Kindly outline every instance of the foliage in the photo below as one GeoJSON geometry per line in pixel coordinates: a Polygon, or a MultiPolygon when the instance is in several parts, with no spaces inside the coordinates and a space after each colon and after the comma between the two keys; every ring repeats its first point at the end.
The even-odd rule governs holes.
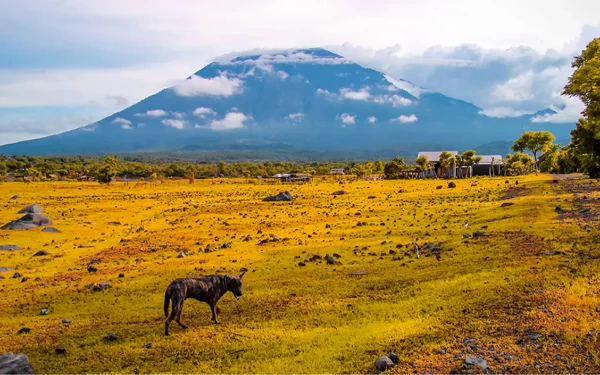
{"type": "Polygon", "coordinates": [[[416,164],[419,169],[423,172],[429,170],[430,168],[430,166],[428,158],[426,155],[422,155],[416,159],[416,164]]]}
{"type": "Polygon", "coordinates": [[[575,129],[571,133],[571,146],[579,159],[572,164],[578,164],[581,169],[592,177],[596,178],[600,177],[600,38],[594,38],[587,46],[580,55],[575,57],[571,67],[575,68],[564,89],[563,94],[580,99],[585,107],[575,129]]]}
{"type": "Polygon", "coordinates": [[[534,164],[534,159],[529,155],[517,152],[513,154],[507,154],[504,162],[505,168],[513,173],[520,174],[526,174],[530,172],[534,164]]]}
{"type": "Polygon", "coordinates": [[[519,152],[528,151],[532,152],[534,159],[534,167],[537,175],[538,171],[537,161],[538,159],[538,153],[542,152],[546,152],[552,145],[552,141],[554,140],[554,135],[547,131],[527,131],[522,134],[520,138],[515,141],[512,147],[513,151],[519,152]]]}
{"type": "Polygon", "coordinates": [[[407,164],[406,164],[403,158],[397,156],[389,162],[384,165],[384,174],[387,179],[396,179],[402,177],[402,170],[406,169],[411,167],[407,164]]]}

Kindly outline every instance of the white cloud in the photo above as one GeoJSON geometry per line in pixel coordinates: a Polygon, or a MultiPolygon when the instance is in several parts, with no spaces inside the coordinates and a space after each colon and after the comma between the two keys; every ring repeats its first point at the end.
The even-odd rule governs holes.
{"type": "Polygon", "coordinates": [[[346,113],[344,113],[340,115],[335,116],[337,117],[335,118],[341,120],[344,125],[342,126],[344,127],[347,125],[351,125],[355,124],[356,118],[357,116],[355,115],[353,116],[346,113]]]}
{"type": "Polygon", "coordinates": [[[123,118],[117,117],[112,122],[112,124],[125,125],[129,126],[130,124],[131,126],[132,122],[128,120],[123,118]]]}
{"type": "Polygon", "coordinates": [[[579,100],[575,98],[565,97],[559,95],[561,94],[557,92],[553,94],[562,102],[560,106],[554,105],[549,107],[556,112],[555,114],[549,114],[539,115],[532,118],[531,121],[538,123],[542,122],[559,123],[574,123],[578,121],[578,119],[582,117],[581,113],[584,109],[583,103],[579,100]]]}
{"type": "Polygon", "coordinates": [[[340,89],[340,94],[342,98],[346,99],[364,101],[368,101],[371,96],[371,95],[368,90],[369,89],[364,88],[358,91],[352,91],[351,89],[347,88],[344,88],[340,89]]]}
{"type": "Polygon", "coordinates": [[[171,112],[171,113],[174,117],[178,119],[182,119],[185,118],[185,113],[181,112],[171,112]]]}
{"type": "Polygon", "coordinates": [[[198,107],[193,111],[193,115],[194,115],[201,118],[205,118],[207,114],[208,115],[215,115],[216,113],[215,111],[210,108],[204,107],[198,107]]]}
{"type": "Polygon", "coordinates": [[[418,99],[424,90],[424,89],[408,81],[396,79],[386,74],[385,79],[392,84],[392,87],[388,87],[388,90],[392,91],[392,88],[397,88],[405,91],[418,99]]]}
{"type": "Polygon", "coordinates": [[[129,130],[133,129],[130,125],[124,124],[120,126],[122,127],[121,128],[125,130],[129,130]]]}
{"type": "Polygon", "coordinates": [[[324,89],[318,88],[316,91],[317,94],[320,95],[330,98],[337,98],[337,94],[329,92],[329,91],[324,89]]]}
{"type": "Polygon", "coordinates": [[[162,117],[167,115],[167,112],[161,109],[158,109],[154,110],[149,110],[144,113],[138,113],[134,114],[134,116],[143,117],[153,117],[157,118],[158,117],[162,117]]]}
{"type": "Polygon", "coordinates": [[[411,100],[395,94],[391,95],[383,95],[375,97],[373,101],[376,103],[382,104],[386,104],[387,103],[391,104],[395,107],[402,106],[408,106],[413,104],[415,103],[411,100]]]}
{"type": "Polygon", "coordinates": [[[210,78],[205,78],[195,75],[174,86],[173,89],[179,96],[231,96],[242,91],[243,83],[239,78],[228,78],[225,72],[220,75],[210,78]]]}
{"type": "Polygon", "coordinates": [[[219,131],[223,131],[230,130],[239,129],[244,127],[244,122],[250,119],[251,117],[239,112],[228,112],[223,119],[219,120],[214,120],[210,122],[210,126],[212,130],[219,131]]]}
{"type": "Polygon", "coordinates": [[[485,116],[498,118],[517,117],[528,114],[528,111],[516,110],[512,108],[506,107],[495,107],[484,110],[479,111],[478,113],[485,116]]]}
{"type": "Polygon", "coordinates": [[[174,119],[164,119],[161,121],[163,125],[172,127],[176,129],[181,130],[185,128],[186,122],[182,120],[174,119]]]}
{"type": "Polygon", "coordinates": [[[290,113],[287,117],[286,115],[286,119],[290,119],[292,121],[300,123],[303,119],[305,115],[304,113],[290,113]]]}
{"type": "Polygon", "coordinates": [[[309,52],[304,52],[293,49],[254,49],[246,51],[230,53],[216,58],[216,61],[222,64],[238,64],[262,66],[270,66],[270,64],[282,64],[280,63],[295,64],[307,63],[314,64],[345,64],[353,62],[341,57],[326,57],[316,56],[309,52]],[[247,56],[254,56],[261,55],[256,59],[243,59],[247,56]],[[243,57],[233,62],[237,57],[243,57]]]}
{"type": "Polygon", "coordinates": [[[491,96],[493,100],[501,102],[512,102],[530,100],[534,99],[535,97],[532,91],[534,75],[532,70],[512,78],[505,82],[497,85],[492,89],[491,96]]]}
{"type": "Polygon", "coordinates": [[[408,116],[404,115],[402,115],[397,118],[390,120],[392,121],[396,121],[402,123],[413,123],[417,121],[418,119],[416,115],[412,114],[408,116]]]}
{"type": "Polygon", "coordinates": [[[285,71],[280,71],[282,70],[278,71],[277,72],[278,77],[282,80],[284,80],[289,77],[289,73],[288,75],[285,71]]]}
{"type": "Polygon", "coordinates": [[[376,122],[377,120],[378,119],[374,116],[372,116],[368,118],[368,122],[372,124],[376,122]]]}

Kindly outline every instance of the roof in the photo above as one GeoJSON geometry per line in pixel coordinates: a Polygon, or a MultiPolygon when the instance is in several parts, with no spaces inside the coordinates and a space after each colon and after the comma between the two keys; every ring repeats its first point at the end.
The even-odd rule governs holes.
{"type": "Polygon", "coordinates": [[[492,161],[492,158],[494,158],[494,164],[501,164],[499,163],[503,160],[502,155],[478,155],[482,157],[481,161],[478,163],[481,165],[491,165],[492,161]]]}
{"type": "MultiPolygon", "coordinates": [[[[437,162],[440,160],[440,156],[443,151],[421,151],[423,152],[419,152],[417,157],[425,156],[427,157],[429,162],[437,162]]],[[[453,156],[458,154],[458,151],[445,151],[451,154],[453,156]]]]}

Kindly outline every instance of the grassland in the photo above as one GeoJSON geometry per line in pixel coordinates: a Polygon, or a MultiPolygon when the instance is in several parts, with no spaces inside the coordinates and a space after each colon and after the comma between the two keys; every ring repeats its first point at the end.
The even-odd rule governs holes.
{"type": "Polygon", "coordinates": [[[0,185],[0,220],[2,224],[18,218],[17,211],[26,204],[39,203],[61,233],[31,231],[0,231],[0,245],[17,244],[22,251],[0,251],[0,266],[16,269],[0,273],[0,352],[25,352],[38,373],[258,373],[371,373],[375,358],[393,350],[401,359],[391,373],[466,371],[463,360],[471,354],[487,360],[492,371],[529,373],[600,372],[600,253],[596,215],[599,185],[594,181],[554,181],[548,175],[513,178],[491,178],[456,181],[456,189],[447,189],[445,181],[364,181],[341,184],[334,181],[317,181],[304,185],[270,185],[237,180],[168,181],[164,184],[112,184],[65,182],[0,185]],[[173,324],[170,337],[164,337],[163,294],[173,278],[219,273],[238,274],[243,267],[250,271],[244,276],[244,296],[236,301],[230,293],[221,300],[221,325],[212,325],[208,306],[191,300],[185,304],[182,321],[191,327],[186,331],[173,324]],[[292,202],[261,202],[263,197],[289,189],[296,199],[292,202]],[[303,268],[297,264],[313,256],[339,253],[338,265],[307,261],[303,268]],[[95,292],[85,287],[89,283],[110,282],[111,289],[95,292]],[[93,258],[100,259],[95,274],[86,271],[93,258]],[[484,232],[481,238],[463,238],[463,233],[484,232]],[[273,233],[282,240],[259,245],[273,233]],[[103,338],[111,331],[119,338],[111,343],[103,338]],[[41,248],[51,253],[47,257],[33,257],[41,248]],[[349,194],[335,197],[331,193],[342,188],[349,194]],[[440,251],[425,250],[429,243],[440,246],[440,251]],[[66,347],[67,354],[55,354],[58,345],[66,347]],[[16,334],[23,326],[32,329],[29,334],[16,334]],[[422,250],[417,259],[413,242],[422,250]],[[29,279],[12,278],[14,271],[29,279]],[[206,254],[207,244],[216,250],[206,254]],[[46,307],[48,315],[38,315],[46,307]]]}

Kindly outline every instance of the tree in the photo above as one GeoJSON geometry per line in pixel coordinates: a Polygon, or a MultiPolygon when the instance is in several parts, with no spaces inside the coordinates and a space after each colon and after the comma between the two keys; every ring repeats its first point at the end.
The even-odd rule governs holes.
{"type": "Polygon", "coordinates": [[[550,148],[554,139],[554,135],[547,131],[539,131],[535,132],[531,131],[526,131],[528,132],[523,133],[520,138],[516,140],[512,146],[512,150],[516,152],[522,152],[527,150],[532,152],[534,160],[534,164],[536,175],[539,173],[537,165],[537,156],[539,152],[544,152],[550,148]]]}
{"type": "Polygon", "coordinates": [[[104,166],[100,169],[98,174],[96,178],[97,178],[98,182],[102,183],[110,184],[112,177],[116,176],[118,172],[118,162],[114,156],[108,156],[104,158],[104,166]]]}
{"type": "Polygon", "coordinates": [[[455,161],[453,157],[449,152],[445,151],[443,151],[440,155],[439,159],[440,165],[442,168],[443,177],[451,177],[446,175],[447,173],[447,168],[449,168],[455,161]]]}
{"type": "Polygon", "coordinates": [[[397,156],[392,160],[388,163],[385,164],[384,169],[384,174],[387,179],[393,179],[402,177],[402,170],[408,167],[406,163],[404,162],[403,158],[397,156]]]}
{"type": "Polygon", "coordinates": [[[419,169],[423,172],[424,172],[430,169],[430,166],[428,158],[426,155],[422,155],[416,159],[416,163],[419,169]]]}

